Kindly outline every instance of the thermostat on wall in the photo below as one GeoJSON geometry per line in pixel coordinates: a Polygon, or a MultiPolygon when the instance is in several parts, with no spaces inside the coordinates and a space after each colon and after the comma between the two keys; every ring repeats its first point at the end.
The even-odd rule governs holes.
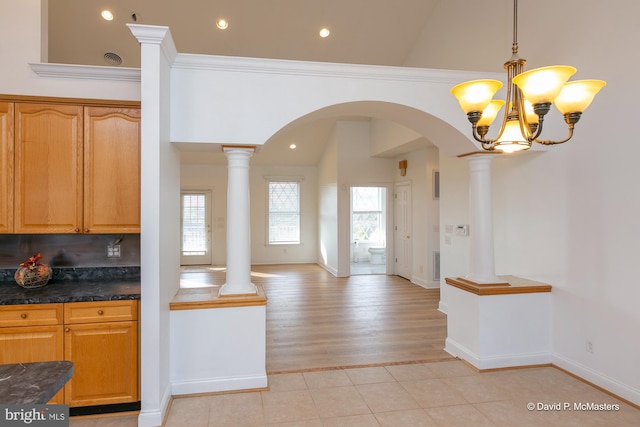
{"type": "Polygon", "coordinates": [[[467,225],[457,225],[455,228],[455,234],[459,236],[468,236],[469,234],[469,226],[467,225]]]}

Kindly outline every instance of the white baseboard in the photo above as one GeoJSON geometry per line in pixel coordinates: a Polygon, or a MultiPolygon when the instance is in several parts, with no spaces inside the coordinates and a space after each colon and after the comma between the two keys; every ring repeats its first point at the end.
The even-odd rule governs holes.
{"type": "Polygon", "coordinates": [[[160,406],[161,407],[150,410],[142,409],[139,414],[138,419],[138,427],[158,427],[162,425],[164,420],[167,415],[167,412],[171,398],[171,386],[167,385],[163,394],[160,406]]]}
{"type": "Polygon", "coordinates": [[[454,356],[463,359],[475,367],[480,370],[537,365],[548,364],[552,363],[551,358],[551,354],[547,352],[533,353],[506,354],[484,357],[480,357],[472,351],[448,337],[445,342],[445,351],[454,356]]]}
{"type": "Polygon", "coordinates": [[[338,271],[337,273],[337,269],[335,269],[326,265],[321,263],[317,263],[320,267],[324,269],[333,275],[337,277],[338,271]]]}
{"type": "Polygon", "coordinates": [[[448,313],[447,308],[447,304],[440,300],[439,303],[438,310],[443,313],[446,314],[448,313]]]}
{"type": "Polygon", "coordinates": [[[173,381],[171,385],[173,395],[185,395],[201,393],[206,393],[230,391],[242,390],[263,389],[268,386],[268,382],[266,373],[263,375],[240,377],[218,378],[204,379],[193,381],[173,381]]]}
{"type": "Polygon", "coordinates": [[[439,282],[437,282],[429,281],[423,278],[413,275],[410,280],[411,282],[420,286],[426,289],[436,289],[440,288],[440,286],[439,282]]]}
{"type": "Polygon", "coordinates": [[[568,358],[562,356],[556,353],[552,353],[552,364],[569,372],[589,382],[610,392],[611,393],[637,405],[640,405],[640,390],[629,385],[623,383],[600,372],[594,370],[582,364],[568,358]]]}

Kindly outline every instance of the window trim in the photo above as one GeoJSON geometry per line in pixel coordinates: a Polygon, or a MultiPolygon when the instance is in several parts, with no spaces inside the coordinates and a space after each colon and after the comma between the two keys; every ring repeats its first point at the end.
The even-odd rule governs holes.
{"type": "Polygon", "coordinates": [[[302,239],[302,207],[303,203],[302,198],[302,182],[305,177],[299,176],[264,176],[265,182],[265,201],[266,205],[265,226],[265,246],[281,246],[286,245],[295,246],[299,246],[303,244],[302,239]],[[277,182],[292,182],[297,183],[298,191],[298,208],[297,212],[298,216],[298,241],[270,241],[270,220],[271,216],[270,205],[270,184],[277,182]]]}

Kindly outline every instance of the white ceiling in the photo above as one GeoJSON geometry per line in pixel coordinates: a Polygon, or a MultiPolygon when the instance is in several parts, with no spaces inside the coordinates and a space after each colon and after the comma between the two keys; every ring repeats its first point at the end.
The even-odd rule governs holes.
{"type": "MultiPolygon", "coordinates": [[[[140,59],[139,45],[125,24],[130,23],[169,26],[179,53],[186,53],[381,65],[402,66],[427,21],[429,12],[438,0],[145,0],[65,0],[49,2],[49,63],[60,63],[109,66],[103,57],[107,53],[114,53],[122,58],[121,67],[139,67],[140,59]],[[116,18],[108,23],[100,17],[100,11],[105,8],[112,10],[116,18]],[[223,31],[216,27],[215,22],[220,16],[229,20],[229,28],[223,31]],[[331,35],[323,40],[317,33],[323,26],[331,29],[331,35]]],[[[315,164],[322,150],[322,146],[335,120],[323,120],[287,132],[268,143],[252,163],[262,160],[269,163],[271,158],[288,159],[288,164],[315,164]],[[314,139],[315,150],[293,154],[288,148],[289,144],[300,138],[314,139]]],[[[184,160],[193,162],[214,161],[217,155],[201,156],[184,152],[184,160]]]]}

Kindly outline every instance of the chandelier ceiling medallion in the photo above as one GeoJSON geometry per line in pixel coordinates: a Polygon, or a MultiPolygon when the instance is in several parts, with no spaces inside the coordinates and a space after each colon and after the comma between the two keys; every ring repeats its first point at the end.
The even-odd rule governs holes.
{"type": "Polygon", "coordinates": [[[526,61],[518,56],[517,29],[517,0],[514,0],[513,34],[512,57],[503,65],[508,74],[506,101],[491,99],[502,86],[502,82],[488,79],[471,81],[459,84],[452,88],[451,92],[457,99],[472,125],[473,137],[488,151],[500,151],[508,153],[529,149],[534,142],[546,145],[560,144],[570,140],[573,135],[574,127],[579,120],[583,111],[588,107],[599,90],[607,84],[601,80],[584,80],[568,82],[569,78],[577,71],[572,66],[549,66],[522,72],[526,61]],[[552,102],[563,115],[568,127],[568,135],[565,139],[557,141],[538,139],[542,133],[544,116],[549,112],[552,102]],[[506,104],[501,127],[495,139],[486,138],[490,126],[504,105],[506,104]]]}

